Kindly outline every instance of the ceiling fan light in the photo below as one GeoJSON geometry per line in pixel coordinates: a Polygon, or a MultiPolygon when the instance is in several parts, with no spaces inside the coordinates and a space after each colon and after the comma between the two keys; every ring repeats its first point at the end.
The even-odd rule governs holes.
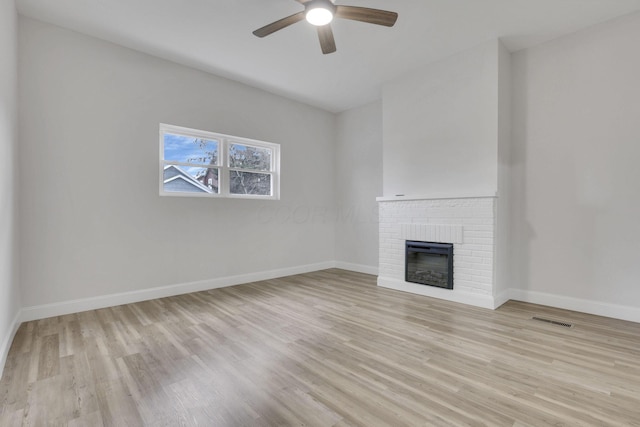
{"type": "Polygon", "coordinates": [[[320,6],[308,9],[305,16],[307,21],[311,24],[317,26],[321,26],[329,24],[333,18],[333,13],[328,9],[320,6]]]}

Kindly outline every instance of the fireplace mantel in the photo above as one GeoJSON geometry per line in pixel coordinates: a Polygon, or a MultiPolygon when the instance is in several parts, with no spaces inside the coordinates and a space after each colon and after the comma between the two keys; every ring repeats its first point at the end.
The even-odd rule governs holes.
{"type": "Polygon", "coordinates": [[[435,200],[458,199],[471,199],[494,198],[498,197],[496,193],[490,194],[443,194],[433,193],[435,194],[423,195],[407,195],[385,196],[377,197],[375,201],[380,202],[407,201],[425,200],[435,200]]]}

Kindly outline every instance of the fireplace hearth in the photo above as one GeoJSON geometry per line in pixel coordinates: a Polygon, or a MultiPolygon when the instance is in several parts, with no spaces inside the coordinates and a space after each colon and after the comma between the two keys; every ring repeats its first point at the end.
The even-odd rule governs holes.
{"type": "Polygon", "coordinates": [[[405,245],[406,249],[405,258],[405,281],[415,283],[449,289],[453,289],[453,244],[447,243],[439,243],[407,240],[405,245]]]}

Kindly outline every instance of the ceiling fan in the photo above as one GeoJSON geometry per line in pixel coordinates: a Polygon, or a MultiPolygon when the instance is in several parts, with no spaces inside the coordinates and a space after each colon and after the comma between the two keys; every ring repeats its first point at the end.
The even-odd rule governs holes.
{"type": "Polygon", "coordinates": [[[328,54],[336,51],[336,47],[334,38],[330,23],[334,17],[339,18],[392,27],[396,22],[398,15],[397,13],[383,10],[352,6],[335,5],[333,0],[294,0],[304,5],[304,11],[299,12],[274,22],[254,31],[253,34],[261,38],[266,36],[300,21],[306,18],[309,23],[316,26],[323,54],[328,54]]]}

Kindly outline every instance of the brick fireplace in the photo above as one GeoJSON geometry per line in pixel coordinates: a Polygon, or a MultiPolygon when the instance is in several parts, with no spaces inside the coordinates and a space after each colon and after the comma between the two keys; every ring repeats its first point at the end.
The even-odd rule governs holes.
{"type": "Polygon", "coordinates": [[[502,302],[495,299],[497,227],[497,196],[484,196],[482,197],[434,198],[410,199],[402,197],[382,197],[377,199],[379,203],[379,270],[378,285],[394,289],[494,309],[502,302]],[[405,242],[411,240],[445,243],[452,243],[454,248],[453,289],[444,289],[412,283],[405,281],[405,242]]]}

